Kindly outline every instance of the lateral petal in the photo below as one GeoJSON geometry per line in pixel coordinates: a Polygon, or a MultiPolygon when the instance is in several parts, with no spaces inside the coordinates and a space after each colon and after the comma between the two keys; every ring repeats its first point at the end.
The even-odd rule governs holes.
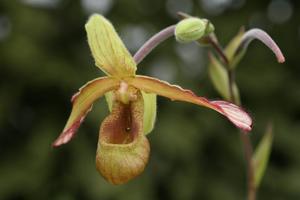
{"type": "Polygon", "coordinates": [[[121,77],[134,76],[136,69],[136,64],[131,55],[126,48],[122,41],[119,37],[112,24],[104,17],[102,15],[94,14],[89,19],[85,26],[87,34],[88,40],[89,45],[97,67],[98,67],[108,75],[116,77],[121,77]]]}
{"type": "Polygon", "coordinates": [[[103,77],[92,80],[79,89],[79,91],[72,97],[72,101],[73,105],[71,113],[67,122],[61,134],[55,141],[52,146],[56,147],[68,142],[72,139],[80,125],[83,121],[88,112],[91,110],[93,102],[97,99],[102,96],[107,92],[113,89],[118,87],[119,81],[113,78],[107,77],[103,77]]]}
{"type": "Polygon", "coordinates": [[[245,131],[250,131],[252,124],[252,120],[250,116],[241,108],[231,103],[224,101],[210,101],[203,97],[199,97],[195,95],[192,91],[184,89],[176,85],[172,85],[167,82],[156,79],[151,77],[143,76],[137,76],[134,78],[127,79],[128,83],[133,86],[139,89],[149,93],[155,93],[161,96],[169,97],[172,100],[176,100],[183,101],[191,103],[210,108],[222,114],[228,118],[234,125],[241,129],[245,131]]]}

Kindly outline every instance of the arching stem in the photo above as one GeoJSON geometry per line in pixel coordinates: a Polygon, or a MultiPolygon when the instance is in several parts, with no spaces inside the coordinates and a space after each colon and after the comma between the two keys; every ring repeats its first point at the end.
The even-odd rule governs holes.
{"type": "Polygon", "coordinates": [[[172,25],[162,30],[153,36],[138,50],[134,56],[134,59],[137,64],[141,62],[152,50],[162,42],[170,37],[174,35],[174,33],[176,25],[172,25]]]}

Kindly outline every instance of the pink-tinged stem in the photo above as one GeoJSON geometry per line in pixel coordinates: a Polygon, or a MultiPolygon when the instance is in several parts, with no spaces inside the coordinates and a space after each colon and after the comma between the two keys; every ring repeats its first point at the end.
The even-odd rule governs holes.
{"type": "Polygon", "coordinates": [[[254,176],[255,178],[254,171],[254,164],[252,158],[253,154],[253,150],[249,135],[246,133],[242,132],[240,135],[244,150],[245,158],[245,159],[247,163],[248,189],[248,196],[247,200],[255,200],[256,198],[256,190],[254,176]]]}
{"type": "Polygon", "coordinates": [[[172,25],[162,30],[153,36],[138,50],[134,56],[134,59],[137,64],[141,62],[152,50],[162,42],[170,37],[174,35],[174,33],[176,25],[172,25]]]}
{"type": "Polygon", "coordinates": [[[278,62],[281,63],[285,62],[285,58],[282,53],[279,47],[278,46],[270,36],[264,31],[260,29],[255,28],[250,30],[245,33],[242,39],[242,41],[238,50],[243,50],[241,49],[247,48],[251,41],[255,40],[253,39],[257,39],[259,40],[266,45],[269,49],[273,51],[273,52],[276,56],[278,62]]]}

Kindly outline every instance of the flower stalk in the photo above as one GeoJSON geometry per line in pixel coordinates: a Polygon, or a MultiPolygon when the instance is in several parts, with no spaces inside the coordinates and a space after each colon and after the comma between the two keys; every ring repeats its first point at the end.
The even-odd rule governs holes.
{"type": "Polygon", "coordinates": [[[137,51],[133,57],[135,61],[137,64],[141,62],[153,49],[165,40],[174,35],[174,33],[176,25],[172,25],[168,27],[167,27],[159,32],[153,36],[137,51]]]}

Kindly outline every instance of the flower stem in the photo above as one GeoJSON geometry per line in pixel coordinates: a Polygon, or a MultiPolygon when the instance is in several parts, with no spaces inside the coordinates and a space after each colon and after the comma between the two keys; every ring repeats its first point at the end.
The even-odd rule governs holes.
{"type": "Polygon", "coordinates": [[[253,153],[253,150],[249,135],[247,133],[243,133],[243,132],[239,135],[241,136],[241,140],[243,144],[244,151],[245,157],[247,163],[248,189],[248,200],[255,200],[256,198],[256,190],[254,176],[254,165],[252,157],[253,153]]]}
{"type": "Polygon", "coordinates": [[[141,62],[155,47],[165,40],[174,35],[175,27],[177,25],[172,25],[162,30],[150,38],[135,54],[133,58],[137,64],[141,62]]]}

